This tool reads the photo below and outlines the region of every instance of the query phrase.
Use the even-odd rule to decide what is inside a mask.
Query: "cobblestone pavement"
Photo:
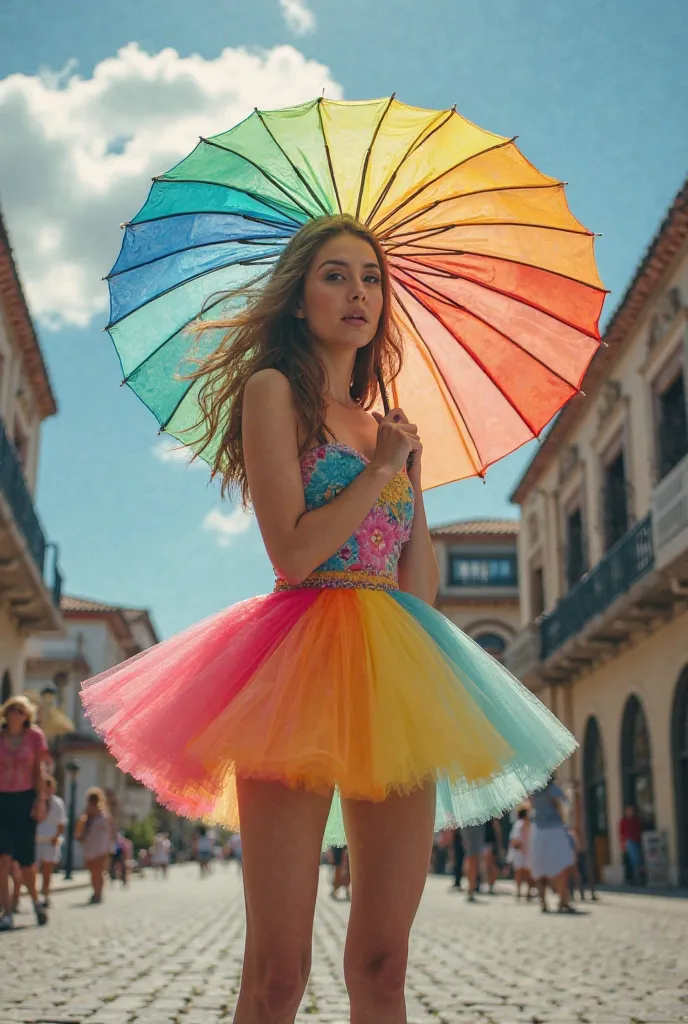
[[[541,915],[535,905],[518,904],[509,888],[472,906],[461,895],[449,892],[449,879],[431,878],[428,883],[413,937],[408,980],[409,1022],[508,1024],[524,1022],[614,1024],[637,1022],[688,1022],[688,900],[609,893],[578,917]],[[64,891],[54,897],[50,925],[38,930],[24,898],[25,911],[17,918],[18,929],[0,936],[0,1024],[218,1024],[231,1021],[239,981],[244,927],[241,886],[234,867],[217,866],[211,878],[200,882],[193,864],[172,870],[167,881],[134,878],[127,891],[111,888],[102,907],[87,906],[88,890]],[[335,1024],[349,1020],[340,961],[349,905],[329,900],[324,872],[314,937],[314,969],[298,1019],[301,1024]]]

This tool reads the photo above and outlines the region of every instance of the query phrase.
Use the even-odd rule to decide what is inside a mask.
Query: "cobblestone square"
[[[688,1021],[688,900],[605,892],[598,903],[578,904],[582,912],[577,917],[541,914],[536,905],[518,904],[508,883],[496,894],[470,906],[463,896],[449,891],[450,879],[430,876],[413,934],[407,992],[410,1024],[570,1024],[631,1024]],[[173,868],[167,881],[135,877],[127,890],[109,887],[102,907],[87,906],[88,889],[57,891],[48,927],[37,929],[26,898],[14,932],[0,936],[0,1023],[5,1024],[214,1024],[231,1021],[240,978],[244,923],[241,883],[234,866],[217,865],[209,879],[200,882],[195,865]],[[340,963],[349,905],[331,900],[324,870],[315,926],[313,972],[298,1018],[300,1024],[346,1024],[349,1011]]]

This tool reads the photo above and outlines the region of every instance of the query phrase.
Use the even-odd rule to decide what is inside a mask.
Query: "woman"
[[[548,912],[546,896],[549,883],[559,898],[558,912],[577,913],[570,902],[568,881],[570,870],[576,858],[564,820],[566,797],[558,785],[551,779],[545,787],[531,795],[531,829],[529,841],[528,864],[533,880],[538,883],[542,912]]]
[[[509,846],[506,860],[512,867],[516,884],[516,894],[518,899],[522,897],[521,887],[525,883],[526,893],[526,898],[529,902],[531,898],[530,889],[530,873],[528,867],[528,854],[530,834],[530,822],[528,808],[519,808],[517,819],[512,828],[509,835]]]
[[[224,341],[197,369],[203,418],[194,431],[194,446],[211,456],[223,486],[250,498],[277,579],[275,592],[218,613],[183,633],[88,682],[83,697],[89,716],[125,769],[154,787],[160,800],[181,813],[242,830],[247,923],[245,962],[235,1024],[276,1024],[294,1019],[309,976],[313,918],[322,845],[349,846],[352,901],[344,959],[353,1022],[395,1024],[405,1021],[404,991],[409,933],[425,883],[435,828],[486,820],[523,799],[576,744],[564,728],[498,664],[431,607],[439,580],[423,504],[421,439],[400,408],[383,417],[370,411],[378,395],[378,375],[390,385],[402,361],[400,335],[392,315],[389,273],[382,248],[372,232],[349,216],[310,220],[289,242],[274,269],[240,313],[233,298],[216,324],[204,319],[199,330],[224,331]]]
[[[31,897],[38,925],[47,923],[47,912],[39,902],[37,891],[35,859],[36,826],[45,816],[44,783],[42,765],[48,754],[46,738],[42,731],[33,724],[35,712],[32,703],[22,695],[9,698],[0,709],[0,902],[2,909],[0,920],[0,932],[14,928],[10,890],[10,877],[14,860],[19,864],[21,879]]]
[[[36,866],[42,877],[42,901],[45,908],[50,907],[50,888],[52,875],[55,865],[60,863],[64,831],[67,820],[64,802],[56,793],[56,782],[53,776],[47,775],[44,780],[45,792],[45,817],[38,825],[36,832]]]
[[[76,825],[75,834],[76,839],[81,842],[84,862],[90,873],[93,892],[89,902],[93,904],[101,904],[106,870],[109,863],[113,841],[113,825],[107,807],[105,794],[101,789],[94,787],[87,791],[84,810]]]

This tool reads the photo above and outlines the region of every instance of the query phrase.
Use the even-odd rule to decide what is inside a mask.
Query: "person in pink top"
[[[19,864],[23,883],[31,896],[39,926],[47,922],[46,910],[39,902],[37,890],[35,860],[36,828],[45,813],[44,783],[42,765],[48,754],[47,740],[42,730],[33,724],[35,713],[32,703],[22,695],[9,698],[0,709],[0,903],[3,909],[0,919],[0,932],[14,927],[9,883],[13,860]]]

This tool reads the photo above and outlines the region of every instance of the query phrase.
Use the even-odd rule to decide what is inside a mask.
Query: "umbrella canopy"
[[[310,218],[349,212],[376,231],[388,256],[394,289],[394,310],[404,337],[404,367],[391,385],[392,399],[417,423],[424,443],[424,486],[428,488],[484,473],[488,466],[538,435],[557,412],[577,391],[600,342],[598,325],[605,294],[593,257],[594,235],[569,212],[563,183],[538,171],[519,151],[514,140],[481,130],[452,109],[439,111],[410,107],[392,98],[361,102],[318,100],[282,110],[256,111],[231,130],[200,142],[190,155],[155,180],[145,205],[126,227],[121,252],[108,278],[111,306],[108,329],[120,357],[124,380],[153,412],[162,430],[194,447],[188,431],[198,418],[197,383],[181,380],[193,341],[186,327],[198,318],[209,296],[241,289],[269,271],[293,234]],[[209,352],[221,340],[218,332],[206,331],[200,352]],[[202,315],[211,319],[218,311],[210,306]]]

